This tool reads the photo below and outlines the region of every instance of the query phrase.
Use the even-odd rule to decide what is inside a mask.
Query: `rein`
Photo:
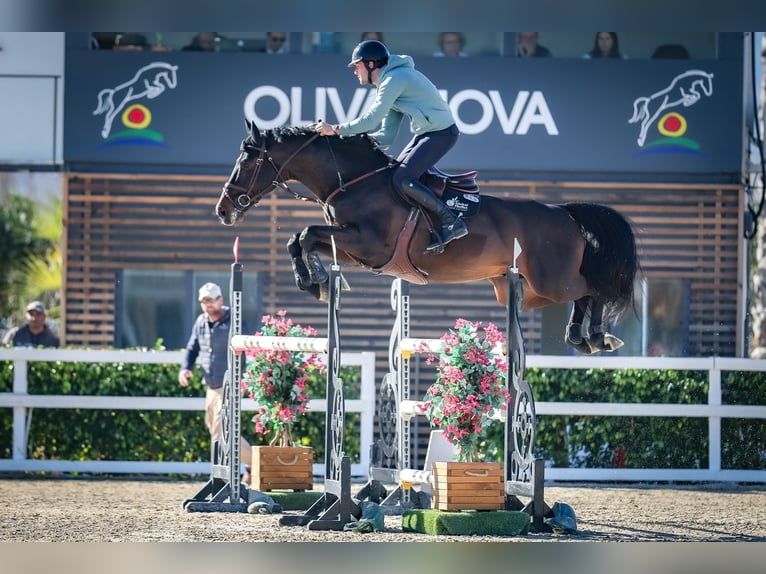
[[[264,156],[275,171],[275,178],[272,182],[271,186],[259,194],[259,199],[276,188],[280,188],[293,195],[295,198],[304,200],[311,199],[290,191],[289,187],[282,175],[282,171],[286,168],[293,159],[317,138],[320,135],[317,133],[312,136],[297,149],[285,162],[280,169],[268,152],[266,146],[266,138],[264,137],[260,147],[255,148],[259,153],[256,163],[256,167],[253,171],[246,187],[228,182],[224,184],[224,191],[234,207],[238,212],[243,213],[250,205],[254,200],[249,194],[249,190],[260,173],[264,163]],[[240,193],[235,198],[230,191],[234,191]]]
[[[396,165],[391,163],[361,175],[345,183],[338,168],[334,153],[328,138],[328,144],[338,176],[339,187],[333,190],[323,202],[316,197],[310,198],[291,191],[282,174],[283,170],[288,166],[290,162],[315,140],[321,134],[315,133],[294,152],[288,158],[280,168],[268,153],[265,136],[260,146],[255,149],[259,154],[255,161],[257,166],[253,171],[246,186],[237,185],[230,182],[224,183],[224,192],[238,212],[242,213],[255,201],[249,194],[249,190],[259,175],[264,163],[264,156],[275,172],[275,178],[269,187],[259,194],[258,198],[262,197],[276,188],[284,190],[296,198],[304,201],[311,200],[323,206],[323,210],[327,213],[331,202],[337,194],[343,191],[348,187],[386,170],[393,168]],[[235,197],[232,192],[239,193]]]

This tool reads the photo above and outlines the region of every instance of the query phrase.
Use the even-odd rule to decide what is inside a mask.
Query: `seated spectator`
[[[538,43],[539,36],[539,32],[516,32],[517,42],[517,57],[551,57],[552,55],[549,49]]]
[[[133,50],[140,51],[145,49],[149,46],[145,35],[136,33],[123,33],[117,35],[115,39],[115,43],[113,47],[114,50]]]
[[[190,43],[182,48],[182,51],[216,51],[216,41],[218,37],[218,32],[199,32],[194,37]]]
[[[287,32],[266,32],[266,53],[271,54],[286,54],[287,52],[285,45],[287,38]]]
[[[662,44],[657,47],[652,55],[652,59],[691,59],[688,50],[683,45],[677,44]]]
[[[59,339],[51,330],[46,323],[47,314],[44,306],[40,301],[33,301],[27,305],[25,312],[26,324],[20,327],[12,329],[6,333],[2,343],[6,345],[36,347],[40,346],[47,347],[59,347],[60,343]]]
[[[104,49],[109,50],[113,49],[116,43],[116,37],[121,34],[117,32],[93,32],[90,36],[90,43],[91,49]]]
[[[619,59],[624,59],[628,57],[621,53],[619,46],[619,40],[616,32],[597,32],[594,40],[594,44],[591,51],[583,55],[583,58],[588,59],[610,58]]]
[[[384,37],[382,32],[362,32],[359,42],[370,40],[376,40],[384,44]]]
[[[432,54],[437,57],[465,57],[468,55],[462,50],[465,46],[465,36],[459,32],[443,32],[439,34],[438,44],[441,49]]]

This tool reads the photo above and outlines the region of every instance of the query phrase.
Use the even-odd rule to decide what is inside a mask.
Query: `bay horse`
[[[241,144],[239,156],[214,210],[223,225],[234,225],[243,220],[246,211],[275,189],[290,192],[288,180],[302,182],[322,209],[327,225],[311,225],[292,236],[287,245],[297,286],[322,300],[326,296],[328,276],[319,255],[333,256],[333,240],[338,260],[415,283],[464,283],[487,279],[493,286],[498,304],[507,304],[507,270],[514,262],[515,238],[522,247],[516,263],[524,282],[522,310],[530,310],[557,303],[574,302],[565,331],[565,342],[583,354],[616,350],[624,343],[605,329],[633,305],[634,283],[640,267],[632,224],[614,209],[597,203],[570,203],[551,205],[527,199],[508,199],[481,195],[479,212],[466,220],[470,234],[447,245],[441,254],[426,253],[431,224],[392,189],[391,176],[395,161],[368,136],[336,137],[319,136],[312,126],[275,128],[261,132],[254,123],[246,120],[248,134]]]

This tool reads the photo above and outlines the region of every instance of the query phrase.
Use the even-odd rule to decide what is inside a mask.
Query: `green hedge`
[[[210,438],[204,423],[204,413],[200,411],[115,410],[95,409],[33,409],[28,442],[28,457],[41,459],[86,460],[175,461],[206,461],[210,459]],[[193,380],[188,387],[182,387],[177,383],[178,364],[39,362],[28,363],[28,391],[33,394],[123,396],[204,397],[204,386],[199,368],[195,368]],[[314,461],[324,462],[325,412],[309,413],[296,424],[293,435],[302,445],[314,447]],[[360,444],[360,413],[347,413],[343,448],[353,462],[359,462]],[[0,457],[10,458],[12,447],[12,409],[0,409]],[[361,368],[345,367],[340,371],[344,382],[344,397],[351,399],[359,399]],[[251,421],[252,413],[242,412],[242,433],[253,445],[268,444],[267,438],[255,433]],[[12,392],[13,361],[0,361],[0,392]],[[322,376],[311,380],[311,397],[325,397],[326,378]]]
[[[552,462],[554,467],[625,468],[707,468],[709,464],[708,453],[708,419],[695,417],[562,416],[537,416],[535,455]],[[649,370],[629,369],[589,369],[585,370],[528,368],[526,372],[526,379],[532,389],[535,401],[544,402],[664,403],[677,404],[707,404],[708,373],[704,371]],[[766,468],[766,419],[722,419],[721,468],[758,470]],[[722,404],[766,405],[766,372],[727,372],[722,374]],[[503,425],[494,425],[487,435],[487,450],[491,459],[498,460],[503,447]]]
[[[202,412],[68,409],[34,409],[29,439],[29,457],[75,460],[209,461],[210,443]],[[707,418],[539,416],[536,429],[536,456],[552,461],[555,467],[628,468],[708,468]],[[586,370],[527,368],[526,377],[537,401],[707,404],[708,372],[700,371],[590,369]],[[29,393],[100,395],[196,397],[205,395],[198,368],[190,387],[180,387],[177,382],[177,365],[29,362]],[[724,419],[722,423],[722,469],[766,469],[766,419]],[[723,404],[766,405],[766,372],[725,372],[722,378]],[[303,445],[314,447],[315,462],[324,462],[325,413],[311,413],[298,422],[293,436]],[[359,413],[346,413],[345,450],[354,462],[360,461]],[[0,409],[0,457],[11,458],[12,409]],[[503,425],[493,425],[485,441],[489,459],[500,460],[503,445]],[[359,398],[359,367],[344,367],[342,371],[346,399]],[[0,392],[12,392],[13,362],[4,361],[0,363]],[[267,439],[253,433],[250,413],[242,412],[242,432],[254,445],[267,444]],[[325,395],[325,378],[312,380],[312,397]]]

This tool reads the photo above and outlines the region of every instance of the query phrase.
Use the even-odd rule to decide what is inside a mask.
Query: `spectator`
[[[121,34],[117,32],[92,32],[90,38],[91,49],[104,49],[109,50],[113,49],[116,43],[116,38]]]
[[[136,33],[124,33],[122,34],[118,34],[115,39],[115,43],[113,47],[114,50],[131,50],[140,51],[145,49],[149,46],[145,35]]]
[[[47,315],[44,305],[39,301],[33,301],[26,306],[25,313],[27,323],[20,327],[9,330],[6,334],[3,340],[3,344],[7,345],[33,347],[43,346],[44,347],[59,347],[61,343],[59,339],[46,324]]]
[[[437,57],[465,57],[468,55],[462,50],[465,46],[465,36],[459,32],[443,32],[439,34],[438,44],[441,49],[434,53],[433,55]]]
[[[287,32],[266,32],[266,53],[271,54],[286,54],[287,52],[285,45],[287,38]]]
[[[359,42],[367,40],[376,40],[382,43],[384,42],[384,37],[382,32],[362,32]]]
[[[582,56],[587,59],[610,58],[623,59],[627,57],[620,52],[618,36],[616,32],[597,32],[594,40],[594,44],[592,50]]]
[[[220,287],[214,283],[206,283],[199,289],[198,298],[203,310],[194,323],[186,348],[186,352],[178,376],[178,381],[181,386],[188,386],[192,374],[191,370],[198,358],[206,387],[205,423],[211,435],[211,442],[220,441],[222,437],[222,400],[224,376],[228,368],[229,339],[231,322],[230,308],[225,305]],[[241,462],[246,466],[242,481],[249,485],[252,453],[250,444],[241,436],[240,441]],[[233,392],[239,392],[239,385],[235,383]]]
[[[663,44],[656,47],[652,55],[652,59],[690,59],[690,55],[687,49],[683,45],[677,44]]]
[[[218,34],[217,32],[198,32],[194,37],[190,43],[182,48],[182,51],[215,51]]]
[[[552,55],[549,49],[538,43],[539,36],[539,32],[517,32],[517,57],[551,57]]]

